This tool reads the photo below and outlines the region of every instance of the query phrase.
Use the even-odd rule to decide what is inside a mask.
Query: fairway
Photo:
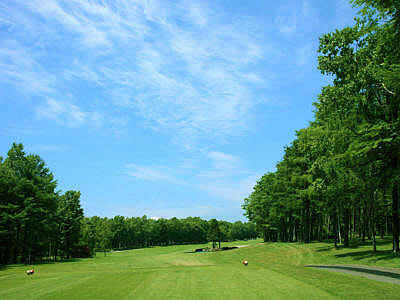
[[[111,253],[105,257],[100,253],[94,258],[51,264],[34,265],[35,273],[32,277],[25,275],[25,271],[29,267],[20,265],[3,267],[0,272],[0,299],[97,299],[338,299],[375,299],[396,298],[400,293],[400,285],[374,281],[360,277],[304,267],[308,263],[336,263],[390,266],[399,265],[399,259],[390,257],[384,252],[376,256],[369,255],[369,247],[365,246],[354,249],[333,249],[331,245],[322,243],[305,244],[261,243],[257,241],[228,243],[225,245],[250,245],[238,249],[213,253],[186,253],[199,245],[186,245],[140,249]],[[247,268],[241,264],[244,258],[250,262]]]

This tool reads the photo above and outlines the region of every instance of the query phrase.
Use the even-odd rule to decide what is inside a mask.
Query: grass
[[[227,243],[222,246],[249,244],[249,247],[214,253],[184,253],[205,245],[187,245],[150,248],[111,253],[105,257],[100,252],[96,258],[76,260],[69,262],[35,265],[35,276],[26,276],[25,271],[31,266],[15,265],[7,266],[0,269],[0,299],[185,299],[364,299],[374,299],[397,298],[400,294],[400,286],[350,275],[303,267],[307,264],[355,264],[394,267],[400,267],[400,257],[390,254],[390,242],[381,240],[378,249],[382,250],[376,254],[372,253],[369,245],[361,244],[348,249],[335,249],[331,244],[323,243],[302,244],[264,243],[257,241]],[[245,259],[249,261],[249,266],[245,267],[240,263]]]

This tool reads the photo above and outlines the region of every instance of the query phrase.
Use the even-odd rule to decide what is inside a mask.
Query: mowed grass
[[[388,298],[395,299],[400,297],[400,285],[374,281],[360,277],[303,267],[307,264],[324,264],[335,263],[373,265],[392,267],[400,267],[400,258],[391,254],[389,250],[390,244],[380,240],[379,249],[386,250],[373,254],[370,250],[370,246],[363,245],[348,249],[334,249],[331,244],[321,243],[304,244],[264,243],[256,241],[228,243],[223,245],[250,245],[239,249],[213,253],[184,253],[202,245],[188,245],[150,248],[111,253],[104,257],[101,253],[95,258],[49,264],[34,265],[36,273],[32,276],[25,275],[25,270],[31,266],[16,265],[0,268],[0,299],[225,299],[383,299]],[[246,268],[241,262],[245,259],[250,262]]]

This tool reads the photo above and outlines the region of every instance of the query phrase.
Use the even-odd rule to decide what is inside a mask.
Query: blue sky
[[[82,191],[81,201],[86,215],[113,216],[183,217],[192,216],[230,220],[245,220],[241,206],[244,197],[248,196],[257,179],[266,172],[273,171],[283,152],[283,147],[292,141],[295,131],[306,126],[313,117],[312,106],[322,86],[329,82],[317,70],[317,50],[320,35],[352,24],[356,12],[347,1],[338,0],[224,1],[175,1],[129,0],[107,1],[73,0],[63,1],[3,0],[0,4],[0,154],[4,156],[14,141],[23,143],[27,152],[39,154],[53,172],[62,191],[73,189]]]

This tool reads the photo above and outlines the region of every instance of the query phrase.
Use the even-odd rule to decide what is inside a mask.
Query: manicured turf
[[[261,243],[257,240],[248,242],[236,242],[236,246],[248,243],[249,247],[214,253],[184,253],[200,246],[190,245],[150,248],[111,253],[105,258],[100,252],[96,258],[51,264],[34,265],[36,273],[31,277],[24,274],[30,266],[8,266],[0,269],[0,299],[333,299],[337,298],[348,299],[397,299],[400,294],[400,285],[378,282],[359,277],[303,267],[307,264],[321,264],[340,263],[400,267],[400,258],[384,251],[373,254],[368,246],[336,250],[329,244],[321,243],[305,244]],[[389,249],[390,244],[378,245],[382,249]],[[250,262],[246,268],[241,262],[245,259]]]

